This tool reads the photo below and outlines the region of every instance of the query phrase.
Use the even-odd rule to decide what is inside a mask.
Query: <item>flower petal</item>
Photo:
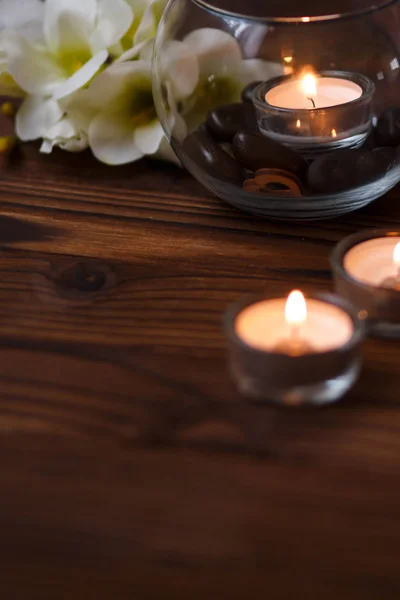
[[[18,86],[10,75],[3,69],[0,63],[0,96],[9,96],[19,98],[24,98],[26,95],[24,91]]]
[[[9,73],[20,87],[28,93],[35,95],[50,95],[65,79],[65,75],[60,67],[55,63],[53,59],[45,50],[34,45],[12,32],[2,34],[2,46],[8,57],[8,69]]]
[[[143,80],[151,90],[151,63],[146,61],[137,60],[131,62],[115,63],[97,76],[93,81],[87,91],[86,98],[87,103],[91,101],[93,106],[97,106],[100,108],[113,110],[118,105],[120,110],[130,105],[132,101],[137,84],[143,84]]]
[[[188,35],[183,40],[197,56],[200,67],[200,77],[208,77],[209,75],[230,77],[235,75],[239,70],[242,58],[240,46],[233,36],[221,30],[212,28],[202,28],[193,31]]]
[[[154,38],[156,33],[157,28],[157,24],[155,20],[151,4],[145,11],[141,20],[138,28],[134,36],[134,43],[135,45],[142,42],[147,41]]]
[[[265,61],[258,59],[248,59],[242,61],[239,77],[242,84],[246,85],[255,81],[268,81],[269,79],[277,77],[286,73],[287,67],[275,62]]]
[[[196,54],[194,53],[189,45],[183,42],[175,41],[171,41],[162,48],[160,55],[160,60],[161,78],[163,83],[169,83],[171,92],[175,100],[181,100],[191,95],[194,91],[199,81],[200,73],[200,69]]]
[[[115,165],[125,164],[137,160],[143,156],[143,152],[138,149],[134,142],[134,135],[128,115],[121,114],[120,112],[103,112],[94,118],[89,127],[89,143],[95,157],[106,164]]]
[[[61,119],[63,112],[57,103],[51,99],[46,99],[39,96],[29,96],[24,101],[17,114],[16,121],[16,132],[19,138],[24,141],[33,140],[45,136],[48,131]]]
[[[157,28],[162,17],[164,11],[168,2],[167,0],[147,0],[147,6],[144,11],[143,15],[134,37],[134,43],[136,44],[146,40],[154,39],[157,32]],[[137,12],[133,6],[134,13],[136,17]]]
[[[135,59],[140,56],[143,58],[142,53],[145,48],[148,47],[153,48],[152,42],[145,41],[133,46],[132,48],[128,50],[116,59],[115,63],[126,62]]]
[[[82,151],[88,147],[88,138],[78,130],[73,122],[68,117],[64,117],[49,130],[46,135],[41,148],[41,153],[51,153],[54,146],[58,146],[65,150],[75,152]]]
[[[97,4],[96,0],[46,0],[45,6],[44,23],[44,34],[49,48],[55,53],[58,49],[60,44],[59,29],[59,22],[61,17],[66,14],[74,15],[82,20],[88,33],[94,28],[97,12]]]
[[[97,102],[94,102],[95,98],[90,93],[88,89],[82,89],[67,97],[59,101],[59,103],[64,110],[80,130],[87,132],[91,121],[100,111],[102,107],[101,97],[97,97]]]
[[[16,6],[16,0],[0,0],[0,30],[5,29],[18,29],[25,24],[36,21],[40,22],[43,20],[44,12],[44,4],[39,0],[18,0],[18,5]]]
[[[175,136],[174,137],[179,140],[183,140],[187,134],[187,127],[185,121],[179,113],[178,110],[176,101],[172,93],[171,85],[167,82],[165,85],[167,94],[166,105],[160,111],[166,113],[166,118],[164,124],[164,129],[169,137]]]
[[[62,61],[63,53],[70,56],[74,54],[78,56],[91,56],[91,49],[89,41],[89,36],[90,32],[84,19],[79,15],[67,12],[61,14],[57,23],[58,27],[57,37],[58,43],[58,54]]]
[[[147,124],[137,128],[134,134],[134,142],[141,152],[148,155],[154,154],[159,148],[164,135],[163,129],[157,118]]]
[[[142,60],[146,60],[152,62],[154,51],[154,39],[147,40],[149,41],[143,43],[143,47],[140,52],[140,57]]]
[[[88,137],[81,131],[79,137],[75,138],[71,138],[71,139],[64,142],[59,142],[59,146],[64,150],[71,152],[81,152],[85,150],[89,147]]]
[[[53,94],[54,100],[59,100],[71,94],[85,85],[91,80],[108,58],[108,54],[107,50],[101,50],[98,54],[92,57],[88,62],[61,85],[59,85]]]
[[[94,33],[92,34],[91,41],[93,51],[96,52],[101,49],[108,48],[118,43],[120,39],[124,36],[131,26],[133,21],[133,12],[129,5],[123,0],[98,0],[98,9],[97,24]]]

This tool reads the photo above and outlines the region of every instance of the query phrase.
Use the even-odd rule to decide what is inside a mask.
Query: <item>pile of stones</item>
[[[400,162],[400,108],[390,108],[382,114],[363,146],[358,149],[341,149],[320,156],[309,163],[295,150],[276,141],[261,133],[259,129],[252,100],[252,92],[259,82],[254,82],[243,90],[241,102],[218,107],[209,114],[207,120],[195,131],[189,134],[183,141],[183,151],[197,166],[213,178],[239,186],[250,193],[274,195],[300,196],[304,195],[338,193],[379,179]]]

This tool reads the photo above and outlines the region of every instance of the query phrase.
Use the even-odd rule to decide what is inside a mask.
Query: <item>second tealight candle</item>
[[[336,401],[352,386],[358,376],[361,364],[360,349],[364,328],[351,306],[339,297],[331,295],[321,295],[306,300],[299,291],[295,291],[287,298],[255,298],[243,301],[232,307],[226,315],[226,330],[230,344],[232,375],[242,393],[258,401],[268,401],[287,405],[324,404]]]

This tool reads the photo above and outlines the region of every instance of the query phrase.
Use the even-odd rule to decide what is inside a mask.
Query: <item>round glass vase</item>
[[[153,91],[157,113],[171,145],[184,166],[211,191],[237,208],[259,216],[283,220],[307,220],[331,218],[362,207],[385,193],[400,180],[400,168],[397,162],[353,182],[339,192],[329,188],[315,193],[308,184],[307,165],[294,170],[286,152],[262,147],[256,160],[248,160],[256,144],[251,136],[271,138],[282,146],[298,150],[309,159],[327,151],[339,152],[348,147],[355,152],[385,110],[400,105],[400,22],[399,1],[379,1],[373,4],[364,0],[343,0],[320,3],[310,0],[300,5],[294,0],[264,4],[254,0],[244,3],[238,0],[170,0],[158,29],[153,56]],[[311,70],[319,81],[326,73],[355,82],[361,89],[359,98],[349,103],[344,101],[299,113],[296,109],[287,112],[268,106],[263,95],[278,77],[299,77],[305,69]],[[298,180],[300,193],[296,198],[278,185],[258,190],[243,184],[261,169],[283,170]],[[368,153],[378,146],[400,144],[400,125],[399,136],[388,140],[369,135],[362,149]],[[250,84],[259,84],[254,106],[250,91],[243,92]],[[236,134],[246,135],[246,146],[239,149]]]

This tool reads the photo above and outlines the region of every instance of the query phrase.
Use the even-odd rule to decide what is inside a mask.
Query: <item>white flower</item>
[[[208,28],[202,28],[195,30],[186,36],[183,40],[196,56],[199,62],[201,78],[206,79],[211,76],[215,78],[222,77],[233,77],[238,74],[242,60],[242,56],[240,47],[234,37],[227,33],[218,29]]]
[[[23,103],[17,114],[15,124],[17,136],[23,141],[32,140],[43,138],[43,142],[41,148],[41,152],[49,154],[56,145],[65,150],[76,152],[81,151],[88,147],[88,143],[87,136],[75,122],[64,113],[64,110],[60,103],[50,98],[44,98],[40,96],[28,96]]]
[[[51,96],[56,100],[66,97],[88,83],[99,70],[108,58],[108,48],[118,42],[130,27],[133,20],[132,10],[125,0],[47,0],[44,6],[43,37],[41,42],[29,40],[18,32],[4,32],[2,42],[3,48],[7,55],[9,73],[20,87],[28,93],[34,95]]]
[[[45,133],[41,149],[41,153],[51,153],[54,147],[57,146],[64,150],[72,152],[80,152],[88,148],[88,139],[86,135],[83,131],[79,130],[73,121],[67,117],[64,117]]]
[[[63,111],[57,102],[50,98],[44,98],[41,96],[32,96],[27,97],[24,101],[17,114],[16,119],[16,132],[18,137],[23,141],[34,140],[45,136],[50,129],[56,125],[63,115]]]
[[[0,31],[7,29],[10,30],[20,29],[24,24],[28,29],[33,25],[42,24],[44,13],[44,3],[40,0],[0,0]]]
[[[116,63],[97,76],[93,81],[88,90],[83,90],[73,98],[67,106],[67,111],[83,129],[87,128],[90,147],[97,158],[101,161],[111,165],[125,164],[139,159],[144,156],[158,153],[163,149],[164,133],[155,111],[152,93],[151,62],[142,60],[129,62]]]
[[[44,4],[39,0],[19,0],[18,4],[13,0],[0,0],[0,95],[23,97],[24,93],[8,72],[8,59],[7,54],[4,49],[2,39],[5,31],[10,30],[18,30],[23,37],[27,39],[34,40],[39,39],[41,35],[44,11]]]
[[[160,68],[160,79],[159,84],[169,85],[171,94],[176,101],[182,100],[187,98],[195,91],[200,79],[200,64],[197,56],[190,46],[190,45],[184,42],[174,41],[169,41],[163,48],[158,57]]]
[[[150,59],[153,45],[152,43],[156,35],[158,25],[160,21],[168,0],[125,0],[130,5],[133,15],[133,20],[130,27],[118,44],[112,48],[113,53],[119,57],[118,61],[126,61],[136,57],[139,52],[141,53],[141,58]],[[147,52],[146,56],[142,56],[144,52]]]
[[[240,83],[244,86],[255,81],[267,81],[270,79],[286,74],[287,75],[292,73],[293,69],[288,66],[284,66],[276,62],[264,61],[260,59],[247,59],[242,61],[240,72]]]
[[[240,45],[233,36],[219,29],[202,28],[193,31],[184,38],[182,42],[169,42],[156,49],[159,67],[155,75],[159,80],[159,85],[169,83],[175,100],[181,101],[182,114],[186,121],[189,129],[193,129],[206,118],[207,114],[217,106],[238,101],[243,87],[254,80],[266,80],[284,73],[284,67],[276,63],[271,63],[256,59],[243,60]],[[158,109],[162,108],[162,102],[156,99]]]

